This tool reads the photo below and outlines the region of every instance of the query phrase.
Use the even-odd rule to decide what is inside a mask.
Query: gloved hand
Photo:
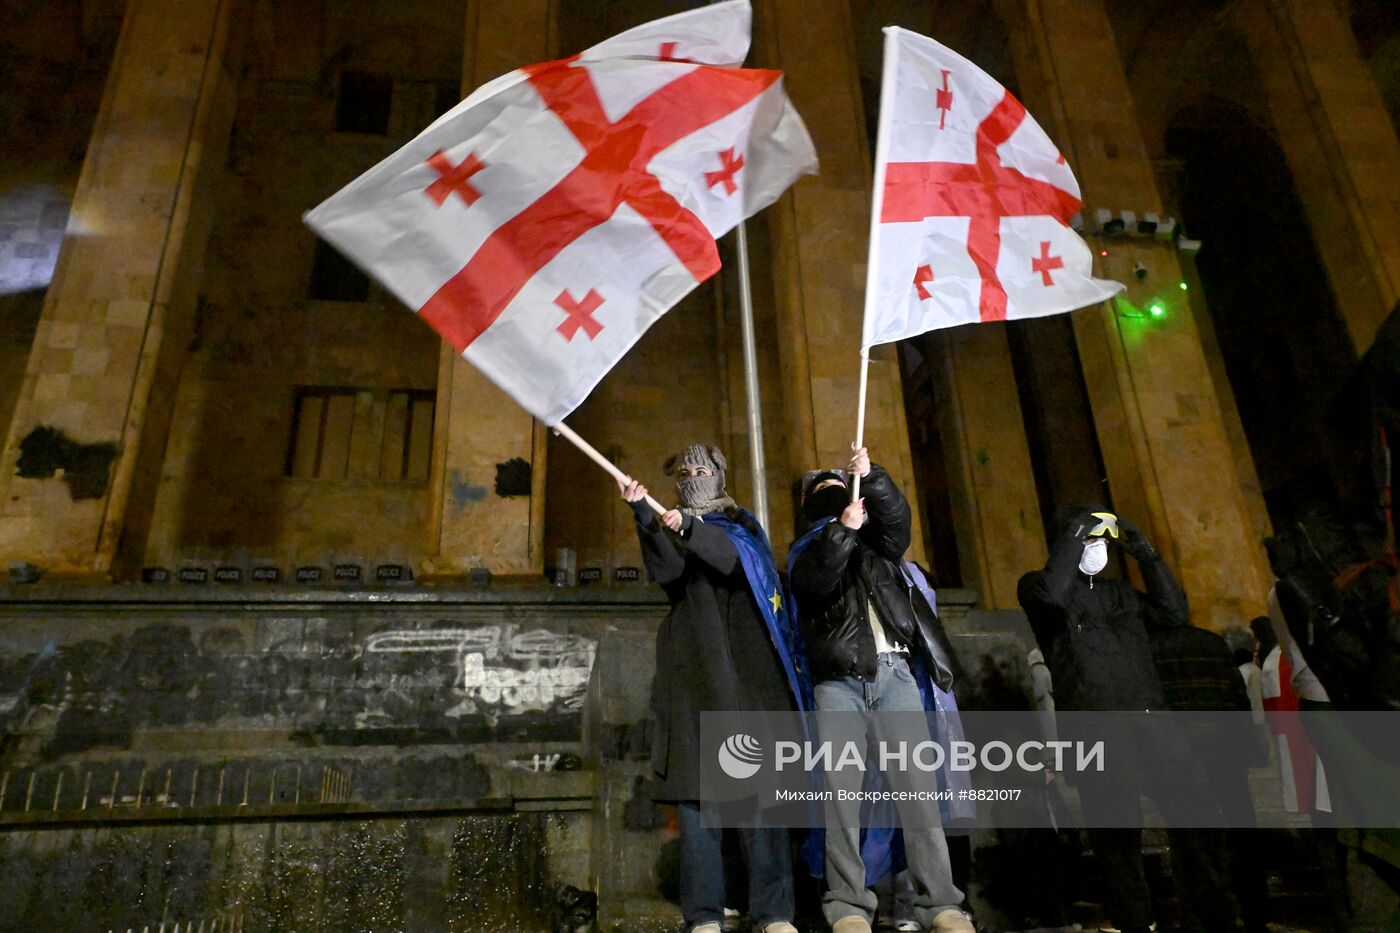
[[[1120,533],[1119,541],[1126,552],[1140,563],[1157,559],[1158,553],[1142,531],[1127,519],[1119,515],[1118,522]]]

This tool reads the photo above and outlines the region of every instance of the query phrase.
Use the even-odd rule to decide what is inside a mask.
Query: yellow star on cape
[[[782,599],[779,591],[775,589],[775,590],[769,601],[772,605],[775,613],[781,609],[782,605]]]

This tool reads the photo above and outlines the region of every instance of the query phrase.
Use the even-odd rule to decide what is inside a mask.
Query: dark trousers
[[[1110,746],[1135,759],[1127,762],[1120,758],[1111,772],[1076,774],[1090,844],[1098,856],[1104,881],[1109,918],[1122,930],[1144,930],[1152,921],[1152,903],[1142,859],[1142,795],[1150,796],[1167,823],[1173,871],[1187,902],[1182,908],[1210,930],[1233,930],[1239,909],[1228,882],[1225,837],[1222,828],[1194,828],[1200,809],[1198,801],[1210,799],[1210,790],[1183,733],[1173,723],[1137,719],[1111,740]]]
[[[1259,933],[1266,930],[1267,877],[1266,860],[1249,785],[1247,766],[1216,748],[1203,758],[1208,781],[1228,822],[1226,837],[1229,854],[1232,885],[1248,933]]]
[[[682,913],[688,929],[701,924],[721,922],[726,904],[725,875],[721,827],[705,825],[700,803],[686,801],[678,806],[680,841],[680,896]],[[747,871],[748,891],[748,914],[756,930],[776,921],[790,921],[794,915],[791,861],[787,830],[779,828],[743,828],[736,830]]]

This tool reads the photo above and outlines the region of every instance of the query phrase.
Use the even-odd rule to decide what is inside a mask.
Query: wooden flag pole
[[[570,428],[562,421],[552,426],[552,430],[572,443],[587,456],[606,471],[624,488],[632,479]],[[644,500],[660,515],[668,511],[658,500],[648,494]]]
[[[867,348],[862,348],[858,398],[858,416],[855,441],[855,447],[858,451],[864,445],[863,440],[868,381],[869,352]],[[858,473],[852,476],[851,486],[853,503],[860,498],[860,487],[861,477]]]

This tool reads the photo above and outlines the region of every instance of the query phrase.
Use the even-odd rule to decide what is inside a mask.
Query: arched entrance
[[[1179,207],[1189,235],[1205,243],[1195,261],[1218,344],[1273,525],[1288,521],[1299,501],[1331,494],[1341,478],[1338,452],[1328,427],[1330,408],[1339,385],[1355,361],[1355,355],[1283,153],[1274,139],[1234,104],[1208,98],[1180,108],[1169,122],[1166,134],[1166,155],[1180,161]]]

